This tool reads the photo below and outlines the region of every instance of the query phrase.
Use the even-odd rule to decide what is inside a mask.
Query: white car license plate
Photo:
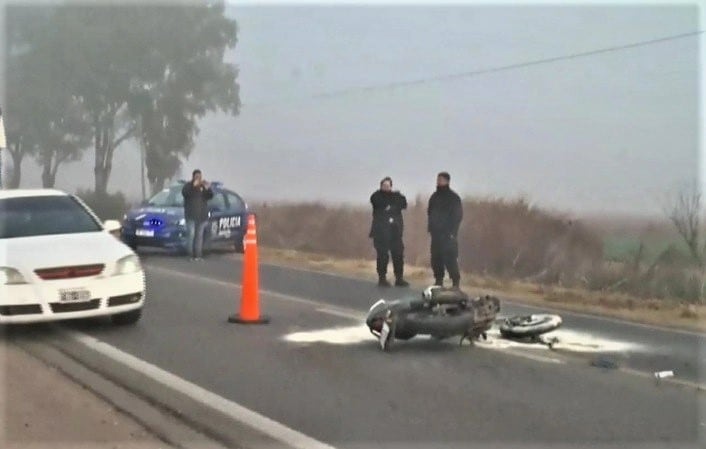
[[[60,290],[60,302],[83,302],[91,300],[91,295],[89,291],[84,289],[75,289],[71,290]]]
[[[145,237],[153,237],[154,235],[154,230],[138,229],[135,231],[136,236]]]

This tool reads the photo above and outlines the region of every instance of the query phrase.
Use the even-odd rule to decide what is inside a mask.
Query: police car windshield
[[[63,234],[69,234],[93,232],[98,232],[102,230],[102,226],[75,200],[68,196],[40,196],[34,197],[11,198],[0,200],[0,239]]]
[[[149,200],[148,204],[149,206],[164,207],[183,207],[183,199],[180,187],[174,187],[169,189],[165,189],[155,195]]]

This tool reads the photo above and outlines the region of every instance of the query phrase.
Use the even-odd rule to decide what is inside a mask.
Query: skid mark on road
[[[286,341],[294,343],[325,343],[335,345],[346,345],[359,344],[365,342],[374,342],[373,338],[364,324],[359,326],[343,327],[332,328],[310,331],[297,332],[286,335],[282,338]]]
[[[554,344],[554,349],[567,352],[586,353],[627,352],[637,352],[646,349],[641,345],[631,342],[602,338],[591,334],[567,330],[557,330],[542,336],[547,340],[555,338],[559,341]],[[488,332],[488,340],[479,342],[479,345],[505,349],[506,348],[528,349],[551,350],[546,346],[541,344],[510,340],[503,338],[498,329],[493,329]]]
[[[366,316],[361,313],[358,313],[344,310],[327,307],[323,307],[321,308],[317,308],[316,311],[327,314],[335,316],[349,319],[359,321],[364,321]]]
[[[303,344],[355,345],[366,343],[377,346],[377,343],[365,325],[358,326],[336,327],[321,329],[310,331],[302,331],[284,335],[282,339],[290,343]],[[510,346],[494,345],[490,339],[485,342],[476,342],[478,349],[492,350],[501,352],[515,356],[545,363],[562,364],[565,362],[557,358],[545,356],[541,354],[534,354],[528,351],[523,352],[515,350]],[[413,345],[415,341],[428,340],[431,338],[424,336],[420,336],[408,342],[400,342],[400,344],[408,344]],[[448,340],[436,342],[440,345],[451,345],[458,346],[455,341]]]

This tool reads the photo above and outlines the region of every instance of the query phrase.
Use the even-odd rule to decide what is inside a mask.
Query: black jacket
[[[193,183],[191,182],[185,184],[182,190],[182,195],[184,198],[184,206],[185,218],[188,220],[193,220],[202,222],[208,220],[208,206],[207,202],[213,197],[213,191],[209,188],[207,189],[202,185],[198,187],[194,187]]]
[[[462,201],[459,195],[448,187],[444,188],[437,187],[436,192],[432,194],[429,200],[427,213],[428,217],[428,231],[432,236],[445,237],[451,236],[456,237],[463,217]]]
[[[373,210],[373,217],[369,237],[381,237],[388,236],[390,231],[393,229],[397,230],[401,234],[403,230],[403,222],[402,211],[407,208],[407,202],[406,197],[399,192],[395,191],[386,192],[379,189],[371,195],[370,200]]]

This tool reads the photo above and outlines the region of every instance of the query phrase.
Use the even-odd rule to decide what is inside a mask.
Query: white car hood
[[[45,268],[98,263],[111,264],[123,257],[134,253],[130,249],[111,234],[102,231],[98,232],[29,237],[6,239],[0,239],[0,265],[30,271],[39,268]]]

